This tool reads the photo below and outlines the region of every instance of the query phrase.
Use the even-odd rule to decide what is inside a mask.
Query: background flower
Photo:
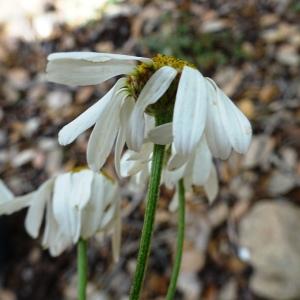
[[[62,174],[45,182],[35,191],[27,195],[19,197],[14,197],[11,192],[7,189],[3,182],[0,183],[0,215],[13,213],[23,208],[28,207],[25,223],[26,231],[34,238],[38,237],[45,213],[45,225],[42,243],[45,248],[49,248],[50,253],[54,256],[58,255],[67,248],[78,242],[79,238],[88,239],[100,232],[112,231],[113,235],[113,253],[114,259],[118,259],[119,255],[121,233],[120,198],[117,185],[113,183],[103,175],[95,173],[89,170],[83,170],[78,172]]]

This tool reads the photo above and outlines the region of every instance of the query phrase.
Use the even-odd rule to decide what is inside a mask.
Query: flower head
[[[55,256],[59,254],[74,243],[78,242],[79,238],[87,239],[99,232],[113,230],[113,253],[116,260],[118,258],[120,245],[120,197],[117,186],[104,176],[96,173],[90,170],[83,170],[78,172],[62,174],[43,183],[36,191],[21,197],[15,197],[0,180],[0,215],[5,214],[10,214],[23,208],[28,207],[25,223],[26,231],[34,238],[38,237],[45,213],[45,225],[42,243],[45,248],[49,249],[51,255]]]
[[[151,59],[132,56],[100,53],[82,52],[74,53],[59,53],[53,54],[48,57],[49,62],[47,67],[48,77],[50,81],[73,85],[97,84],[114,76],[124,74],[125,76],[118,80],[114,86],[106,95],[78,117],[62,129],[59,134],[59,142],[64,145],[71,143],[78,135],[90,127],[96,124],[90,137],[87,150],[87,160],[90,167],[94,170],[100,169],[107,158],[116,140],[115,160],[116,170],[120,176],[120,158],[125,142],[130,149],[138,153],[142,148],[144,143],[148,141],[172,144],[172,155],[169,162],[169,169],[178,169],[190,160],[199,144],[204,137],[213,156],[223,159],[227,159],[233,149],[239,153],[246,153],[251,139],[252,132],[250,122],[235,105],[217,86],[213,80],[204,77],[192,64],[170,56],[158,55]],[[157,130],[156,140],[151,138],[153,134],[148,130],[155,130],[154,126],[147,127],[147,119],[159,117],[164,120],[155,126],[162,131]]]

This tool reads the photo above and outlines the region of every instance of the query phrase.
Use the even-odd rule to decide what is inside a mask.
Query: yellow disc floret
[[[165,66],[170,66],[177,70],[178,74],[172,83],[167,91],[160,100],[155,103],[151,105],[146,109],[146,113],[153,115],[164,113],[172,113],[175,101],[176,93],[180,75],[184,66],[194,67],[195,66],[183,60],[170,56],[159,54],[152,58],[152,62],[148,63],[142,63],[138,64],[132,73],[127,76],[126,88],[129,95],[136,99],[137,99],[141,91],[147,82],[154,73],[161,68]]]

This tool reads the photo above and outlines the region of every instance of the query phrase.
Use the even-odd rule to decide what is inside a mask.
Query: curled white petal
[[[211,171],[209,176],[208,179],[204,185],[204,189],[208,198],[209,202],[212,203],[215,199],[218,193],[219,187],[218,182],[218,178],[216,169],[214,165],[212,165]]]
[[[165,145],[172,143],[173,138],[172,129],[172,123],[165,123],[165,124],[158,126],[148,132],[148,136],[147,137],[149,140],[150,141],[154,143],[154,144]]]
[[[171,201],[168,208],[170,212],[176,212],[178,208],[179,204],[179,195],[177,189],[176,189]]]
[[[203,136],[200,142],[195,151],[194,157],[190,162],[192,165],[192,181],[194,185],[198,185],[200,186],[204,184],[207,180],[210,174],[212,166],[212,157],[206,141],[205,136]]]
[[[252,130],[251,125],[249,121],[246,117],[237,107],[223,92],[224,91],[219,90],[221,101],[223,105],[223,109],[225,113],[222,117],[223,126],[225,127],[226,132],[231,144],[235,151],[242,154],[247,152],[251,141],[252,134]]]
[[[207,92],[205,80],[199,71],[187,66],[186,65],[183,69],[178,86],[173,117],[173,132],[175,148],[177,153],[183,156],[186,156],[191,154],[199,141],[203,133],[205,127],[207,111]]]
[[[74,141],[79,135],[89,128],[95,124],[106,108],[109,104],[115,91],[116,84],[108,93],[76,118],[71,122],[63,127],[59,132],[58,137],[59,143],[62,145],[67,145]]]
[[[96,172],[102,167],[111,151],[117,135],[120,124],[120,112],[123,96],[121,93],[117,93],[118,89],[122,86],[125,80],[122,77],[116,84],[115,92],[109,104],[105,108],[102,112],[92,132],[88,143],[87,150],[87,161],[89,166],[92,170]]]
[[[207,79],[206,83],[208,94],[207,121],[206,119],[206,129],[205,129],[207,141],[210,149],[214,157],[223,159],[227,159],[230,155],[231,151],[231,145],[228,138],[223,125],[222,120],[222,115],[223,111],[221,111],[222,107],[220,100],[217,94],[217,89],[218,89],[214,83],[211,79]]]
[[[244,153],[247,151],[251,141],[252,134],[252,130],[251,125],[249,121],[245,116],[231,100],[226,96],[222,90],[218,88],[214,81],[208,78],[209,83],[215,88],[216,94],[215,103],[218,108],[218,117],[220,117],[221,125],[219,120],[219,127],[223,126],[226,136],[234,150],[239,153]],[[224,137],[221,137],[222,133],[220,131],[218,134],[218,142],[223,148],[224,154],[226,149],[229,147],[224,144],[228,143]],[[214,122],[216,128],[216,116]],[[223,156],[226,158],[226,155]]]
[[[53,182],[52,178],[41,185],[39,189],[35,192],[31,202],[26,217],[25,222],[25,226],[27,233],[33,237],[37,239],[44,215],[46,204],[50,201],[51,197],[52,187],[53,189]]]
[[[120,122],[121,122],[119,130],[117,137],[115,148],[115,154],[114,158],[115,162],[115,166],[116,172],[120,179],[121,175],[120,166],[120,162],[122,151],[124,147],[126,138],[125,134],[126,134],[127,123],[133,109],[135,103],[133,98],[129,97],[127,98],[126,98],[121,108],[120,113]]]
[[[82,52],[70,52],[68,53],[55,53],[48,56],[48,62],[46,70],[48,80],[53,82],[70,85],[89,85],[98,84],[115,76],[130,73],[136,65],[135,60],[146,61],[151,61],[151,60],[144,58],[132,56],[104,53]]]

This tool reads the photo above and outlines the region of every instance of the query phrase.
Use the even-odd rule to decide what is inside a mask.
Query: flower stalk
[[[77,262],[78,282],[78,300],[86,300],[87,275],[88,271],[87,260],[87,241],[81,238],[78,242],[77,245]]]
[[[150,252],[150,248],[156,209],[157,203],[159,196],[159,189],[164,158],[165,146],[154,144],[153,154],[151,172],[148,189],[146,208],[144,217],[144,221],[138,254],[136,270],[134,276],[133,282],[130,293],[130,300],[137,300],[139,299],[144,280],[148,259]],[[164,117],[156,117],[156,126],[162,125],[166,122]]]
[[[178,184],[178,195],[179,201],[178,216],[178,224],[177,243],[177,247],[175,257],[174,265],[171,276],[170,282],[167,293],[166,300],[173,300],[175,296],[176,289],[178,277],[181,265],[183,249],[184,242],[185,226],[185,192],[183,179],[181,179]]]

